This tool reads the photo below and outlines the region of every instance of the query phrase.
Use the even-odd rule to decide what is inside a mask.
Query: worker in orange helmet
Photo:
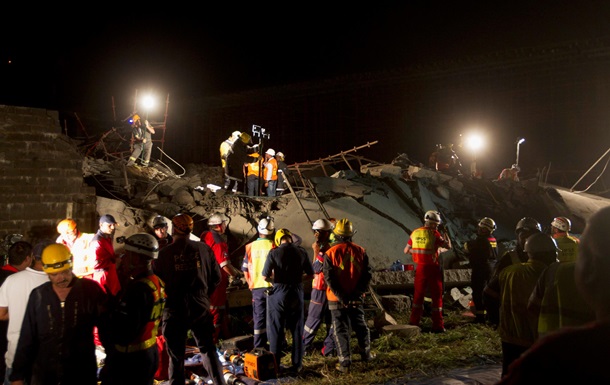
[[[134,166],[140,155],[144,156],[141,162],[142,167],[148,167],[149,165],[152,149],[152,136],[155,132],[154,127],[146,119],[143,124],[139,114],[134,114],[131,121],[133,140],[133,151],[128,160],[127,166]]]
[[[66,218],[58,223],[57,228],[59,235],[56,240],[56,243],[60,243],[66,245],[72,253],[73,257],[73,271],[76,276],[81,277],[93,273],[93,269],[95,261],[88,257],[88,252],[89,245],[94,235],[93,233],[83,233],[78,229],[77,222],[71,218]]]
[[[414,283],[414,292],[413,301],[409,324],[419,326],[423,311],[425,293],[429,290],[432,301],[432,309],[431,313],[433,333],[441,333],[445,331],[443,317],[443,274],[439,260],[439,248],[451,249],[451,241],[443,237],[437,228],[441,223],[440,212],[430,210],[425,213],[424,220],[424,226],[416,229],[412,232],[407,244],[404,249],[404,254],[412,254],[413,261],[416,265]]]

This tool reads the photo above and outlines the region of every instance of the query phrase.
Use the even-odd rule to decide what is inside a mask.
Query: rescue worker
[[[315,221],[312,226],[313,233],[316,239],[312,246],[314,256],[313,261],[314,277],[312,282],[312,286],[309,305],[303,333],[303,342],[305,354],[313,348],[313,342],[317,332],[324,321],[326,325],[326,335],[322,349],[322,355],[327,356],[335,354],[335,350],[334,339],[332,335],[332,323],[326,295],[327,288],[323,273],[324,253],[331,247],[330,236],[334,225],[328,220],[323,218]]]
[[[411,254],[415,264],[414,291],[412,307],[409,321],[410,325],[419,326],[423,313],[424,297],[429,291],[432,302],[431,316],[433,333],[441,333],[445,331],[443,316],[443,274],[439,259],[439,248],[451,249],[451,243],[449,239],[445,239],[438,230],[441,220],[440,214],[436,211],[430,210],[424,214],[424,226],[416,229],[412,232],[404,250],[404,254]]]
[[[232,153],[232,147],[236,140],[240,139],[241,131],[233,131],[231,135],[221,143],[219,148],[220,152],[221,165],[224,169],[226,165],[226,161],[230,153]]]
[[[465,243],[465,250],[469,259],[471,270],[472,299],[475,306],[475,323],[484,323],[486,320],[486,311],[483,302],[483,291],[491,276],[492,270],[498,258],[497,241],[493,235],[493,233],[496,229],[495,221],[491,218],[485,217],[478,222],[477,229],[477,235],[475,239]]]
[[[69,247],[73,256],[73,273],[79,277],[82,277],[93,273],[93,261],[87,260],[89,259],[88,250],[90,243],[94,235],[93,233],[82,233],[78,228],[76,221],[71,218],[66,218],[58,223],[56,228],[59,235],[56,240],[56,243],[60,243]]]
[[[31,265],[33,260],[32,251],[33,249],[31,244],[26,241],[17,241],[9,247],[7,264],[0,269],[0,296],[4,291],[2,287],[9,276],[26,269]],[[7,333],[9,325],[7,312],[6,318],[0,318],[0,373],[2,380],[5,376],[7,366],[4,359],[2,359],[7,351],[8,345]],[[5,296],[0,297],[0,301],[8,302],[8,298]],[[2,311],[2,307],[0,307],[0,312]]]
[[[48,275],[44,272],[41,259],[44,248],[49,245],[55,243],[53,240],[43,240],[35,245],[31,252],[33,261],[31,265],[23,270],[13,274],[4,281],[0,287],[0,320],[8,322],[8,326],[5,336],[8,342],[8,346],[2,353],[2,357],[6,365],[6,373],[3,378],[4,384],[10,384],[8,379],[12,370],[12,366],[21,331],[22,323],[31,291],[36,287],[44,283],[49,281]],[[11,248],[9,251],[9,261],[10,259]]]
[[[292,335],[291,366],[286,372],[299,374],[302,370],[304,350],[303,344],[304,306],[304,296],[303,281],[313,278],[314,273],[312,264],[304,248],[294,245],[291,232],[287,229],[279,229],[275,235],[275,248],[269,251],[261,274],[264,280],[273,284],[272,288],[269,292],[267,300],[268,317],[267,322],[267,328],[270,350],[275,356],[276,362],[280,363],[284,354],[282,350],[286,338],[285,333],[286,328]]]
[[[524,250],[528,256],[528,260],[524,263],[514,264],[503,269],[498,277],[494,277],[487,285],[487,289],[500,298],[500,322],[498,328],[502,346],[502,376],[506,373],[509,365],[530,347],[537,340],[538,320],[528,314],[527,309],[528,300],[541,274],[549,265],[557,260],[558,249],[554,240],[549,236],[538,231],[525,240]]]
[[[193,219],[187,214],[179,213],[172,218],[172,234],[175,241],[160,250],[158,259],[153,261],[153,271],[165,284],[167,298],[162,319],[162,329],[170,359],[169,366],[169,383],[181,385],[185,383],[185,368],[186,341],[189,329],[201,354],[203,367],[215,384],[225,384],[221,365],[213,339],[214,331],[212,314],[210,312],[210,297],[221,280],[220,268],[209,246],[202,242],[190,240],[189,237],[193,229]]]
[[[248,196],[260,196],[260,177],[262,170],[263,159],[258,153],[254,153],[249,156],[250,162],[243,166],[246,168],[245,175],[246,173],[246,182],[247,192]]]
[[[101,379],[102,384],[119,385],[153,385],[156,371],[159,364],[159,351],[156,343],[159,326],[166,298],[165,290],[163,281],[152,272],[152,261],[158,257],[159,247],[157,240],[151,234],[137,233],[125,239],[125,253],[122,263],[125,267],[121,270],[128,275],[128,283],[122,292],[118,307],[112,311],[109,316],[106,333],[108,338],[104,338],[107,356],[102,370]]]
[[[226,231],[229,220],[226,216],[220,213],[215,213],[207,220],[208,229],[200,235],[200,239],[208,245],[212,250],[221,272],[221,278],[220,283],[216,288],[210,298],[210,311],[213,317],[214,331],[214,343],[217,345],[221,336],[225,339],[232,337],[229,325],[227,306],[227,289],[230,280],[236,279],[243,274],[232,266],[229,254]]]
[[[555,240],[560,250],[558,258],[560,262],[575,261],[578,257],[579,239],[569,234],[571,227],[571,221],[566,217],[555,217],[551,223],[551,235]]]
[[[42,253],[43,270],[47,273],[50,282],[46,282],[33,289],[30,295],[21,327],[21,331],[9,379],[14,384],[22,384],[26,382],[30,385],[53,384],[70,384],[97,385],[97,366],[93,328],[99,325],[102,315],[106,310],[107,296],[99,284],[90,280],[76,277],[72,272],[72,254],[67,246],[55,243],[45,247]]]
[[[532,316],[538,319],[538,339],[563,327],[579,326],[592,321],[596,318],[593,310],[584,299],[576,287],[575,276],[576,261],[563,262],[559,261],[551,264],[540,276],[528,300],[528,310]]]
[[[267,348],[268,338],[266,329],[267,317],[267,296],[266,291],[271,288],[272,284],[266,281],[261,274],[269,251],[274,248],[273,237],[275,231],[274,222],[271,217],[266,217],[259,220],[257,227],[258,237],[255,241],[248,243],[245,247],[245,253],[242,266],[242,271],[244,275],[252,294],[253,326],[254,341],[253,342],[255,348]]]
[[[507,374],[497,383],[500,385],[535,384],[554,384],[558,383],[579,384],[610,384],[610,371],[608,371],[607,358],[610,354],[610,281],[610,254],[607,249],[608,233],[610,226],[610,206],[599,210],[590,217],[580,239],[580,255],[576,261],[575,278],[577,287],[583,297],[596,313],[596,321],[579,327],[564,328],[540,339],[515,361],[510,367]]]
[[[370,345],[370,331],[365,320],[363,304],[364,295],[368,290],[372,276],[368,257],[366,250],[352,241],[352,237],[354,233],[353,226],[350,220],[345,218],[338,221],[333,229],[337,242],[330,247],[324,255],[323,271],[327,286],[327,295],[328,305],[331,312],[337,354],[339,361],[336,366],[337,370],[343,373],[349,373],[352,361],[352,357],[350,344],[351,332],[355,332],[362,360],[368,362],[374,358]]]
[[[278,180],[278,164],[275,158],[275,152],[271,147],[265,152],[264,173],[264,184],[266,191],[267,196],[272,197],[276,196],[276,192]]]
[[[152,223],[154,234],[152,234],[156,239],[159,245],[159,249],[160,249],[173,242],[173,238],[171,234],[168,233],[168,223],[165,217],[161,216],[162,215],[157,215],[153,220],[153,225]]]
[[[286,183],[290,183],[287,180],[290,175],[287,164],[285,162],[285,155],[281,152],[277,152],[275,157],[277,161],[278,169],[277,171],[278,179],[276,191],[276,195],[282,195],[287,187]]]
[[[141,154],[143,158],[140,165],[143,167],[148,167],[149,165],[153,145],[152,142],[152,134],[155,134],[155,129],[146,119],[143,126],[143,124],[139,114],[134,114],[131,120],[133,143],[133,149],[126,166],[134,166]]]
[[[242,132],[240,135],[240,140],[235,140],[231,148],[231,151],[227,154],[226,165],[224,169],[225,175],[225,179],[224,190],[227,192],[237,193],[240,189],[240,183],[243,185],[245,177],[244,172],[244,166],[250,161],[248,155],[255,152],[256,145],[252,145],[251,137],[248,133]]]
[[[117,257],[115,253],[113,242],[117,222],[112,215],[107,214],[101,216],[99,220],[99,229],[92,239],[88,251],[88,260],[94,261],[92,274],[85,275],[84,277],[93,279],[98,282],[111,297],[115,297],[119,292],[121,288],[119,279],[117,273]],[[86,269],[91,270],[91,264]]]
[[[502,270],[508,266],[527,262],[528,258],[527,254],[524,250],[525,241],[529,236],[542,231],[542,227],[538,221],[530,217],[524,217],[517,222],[515,230],[517,238],[517,246],[513,249],[506,251],[500,258],[493,269],[490,281],[498,278]],[[497,327],[500,321],[499,317],[500,299],[496,292],[489,290],[487,284],[483,293],[483,302],[487,312],[487,320],[492,326]]]
[[[504,168],[501,172],[498,178],[498,180],[511,180],[517,182],[519,181],[519,178],[518,173],[520,172],[520,168],[517,164],[513,164],[510,168]]]

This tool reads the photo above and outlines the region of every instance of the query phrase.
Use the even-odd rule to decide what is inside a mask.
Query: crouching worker
[[[102,384],[123,385],[153,385],[155,373],[159,364],[159,352],[156,342],[157,335],[166,296],[163,281],[152,271],[152,261],[158,257],[158,243],[154,236],[144,233],[138,233],[131,236],[124,241],[125,247],[125,254],[122,260],[121,273],[127,277],[121,282],[126,282],[126,287],[120,296],[118,307],[110,312],[106,325],[106,329],[102,334],[102,339],[106,347],[107,356],[101,375]]]

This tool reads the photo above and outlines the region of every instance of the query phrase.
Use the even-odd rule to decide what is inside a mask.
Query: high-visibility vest
[[[412,248],[413,261],[418,264],[423,263],[434,263],[438,264],[438,249],[442,243],[440,232],[438,230],[430,228],[424,226],[416,229],[411,234],[409,242]]]
[[[245,255],[244,263],[246,263],[247,271],[245,275],[247,281],[250,289],[267,288],[273,285],[269,282],[265,281],[262,275],[262,271],[269,252],[274,246],[272,240],[267,238],[258,238],[257,240],[250,243],[245,246]]]
[[[357,287],[361,277],[365,272],[364,270],[366,267],[364,263],[365,251],[362,247],[351,242],[342,242],[334,245],[325,252],[329,259],[332,267],[333,276],[337,278],[337,282],[341,287],[341,291],[348,295],[354,293]],[[339,302],[338,298],[329,286],[326,290],[328,301],[332,301]]]
[[[557,233],[552,235],[557,244],[557,246],[561,251],[558,252],[558,261],[563,262],[575,261],[578,256],[579,240],[576,238],[565,233]]]

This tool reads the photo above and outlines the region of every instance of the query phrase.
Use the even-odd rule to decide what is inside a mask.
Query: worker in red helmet
[[[203,367],[215,384],[224,384],[222,368],[214,342],[214,332],[213,317],[210,311],[210,297],[220,282],[221,278],[220,268],[210,247],[206,243],[188,239],[193,230],[194,221],[189,214],[179,213],[172,218],[172,234],[174,241],[160,250],[158,258],[153,261],[153,271],[165,284],[167,298],[162,319],[162,329],[170,359],[169,368],[169,382],[175,384],[185,384],[185,364],[186,342],[190,330],[203,359]]]
[[[424,216],[424,226],[416,229],[412,232],[404,250],[404,254],[412,254],[413,261],[416,265],[414,283],[414,292],[409,324],[419,326],[423,311],[424,299],[426,292],[430,292],[432,303],[431,316],[433,333],[441,333],[445,331],[443,316],[443,303],[442,299],[443,291],[443,274],[439,260],[439,248],[451,249],[451,243],[449,239],[445,239],[438,230],[441,220],[440,213],[429,209]]]

